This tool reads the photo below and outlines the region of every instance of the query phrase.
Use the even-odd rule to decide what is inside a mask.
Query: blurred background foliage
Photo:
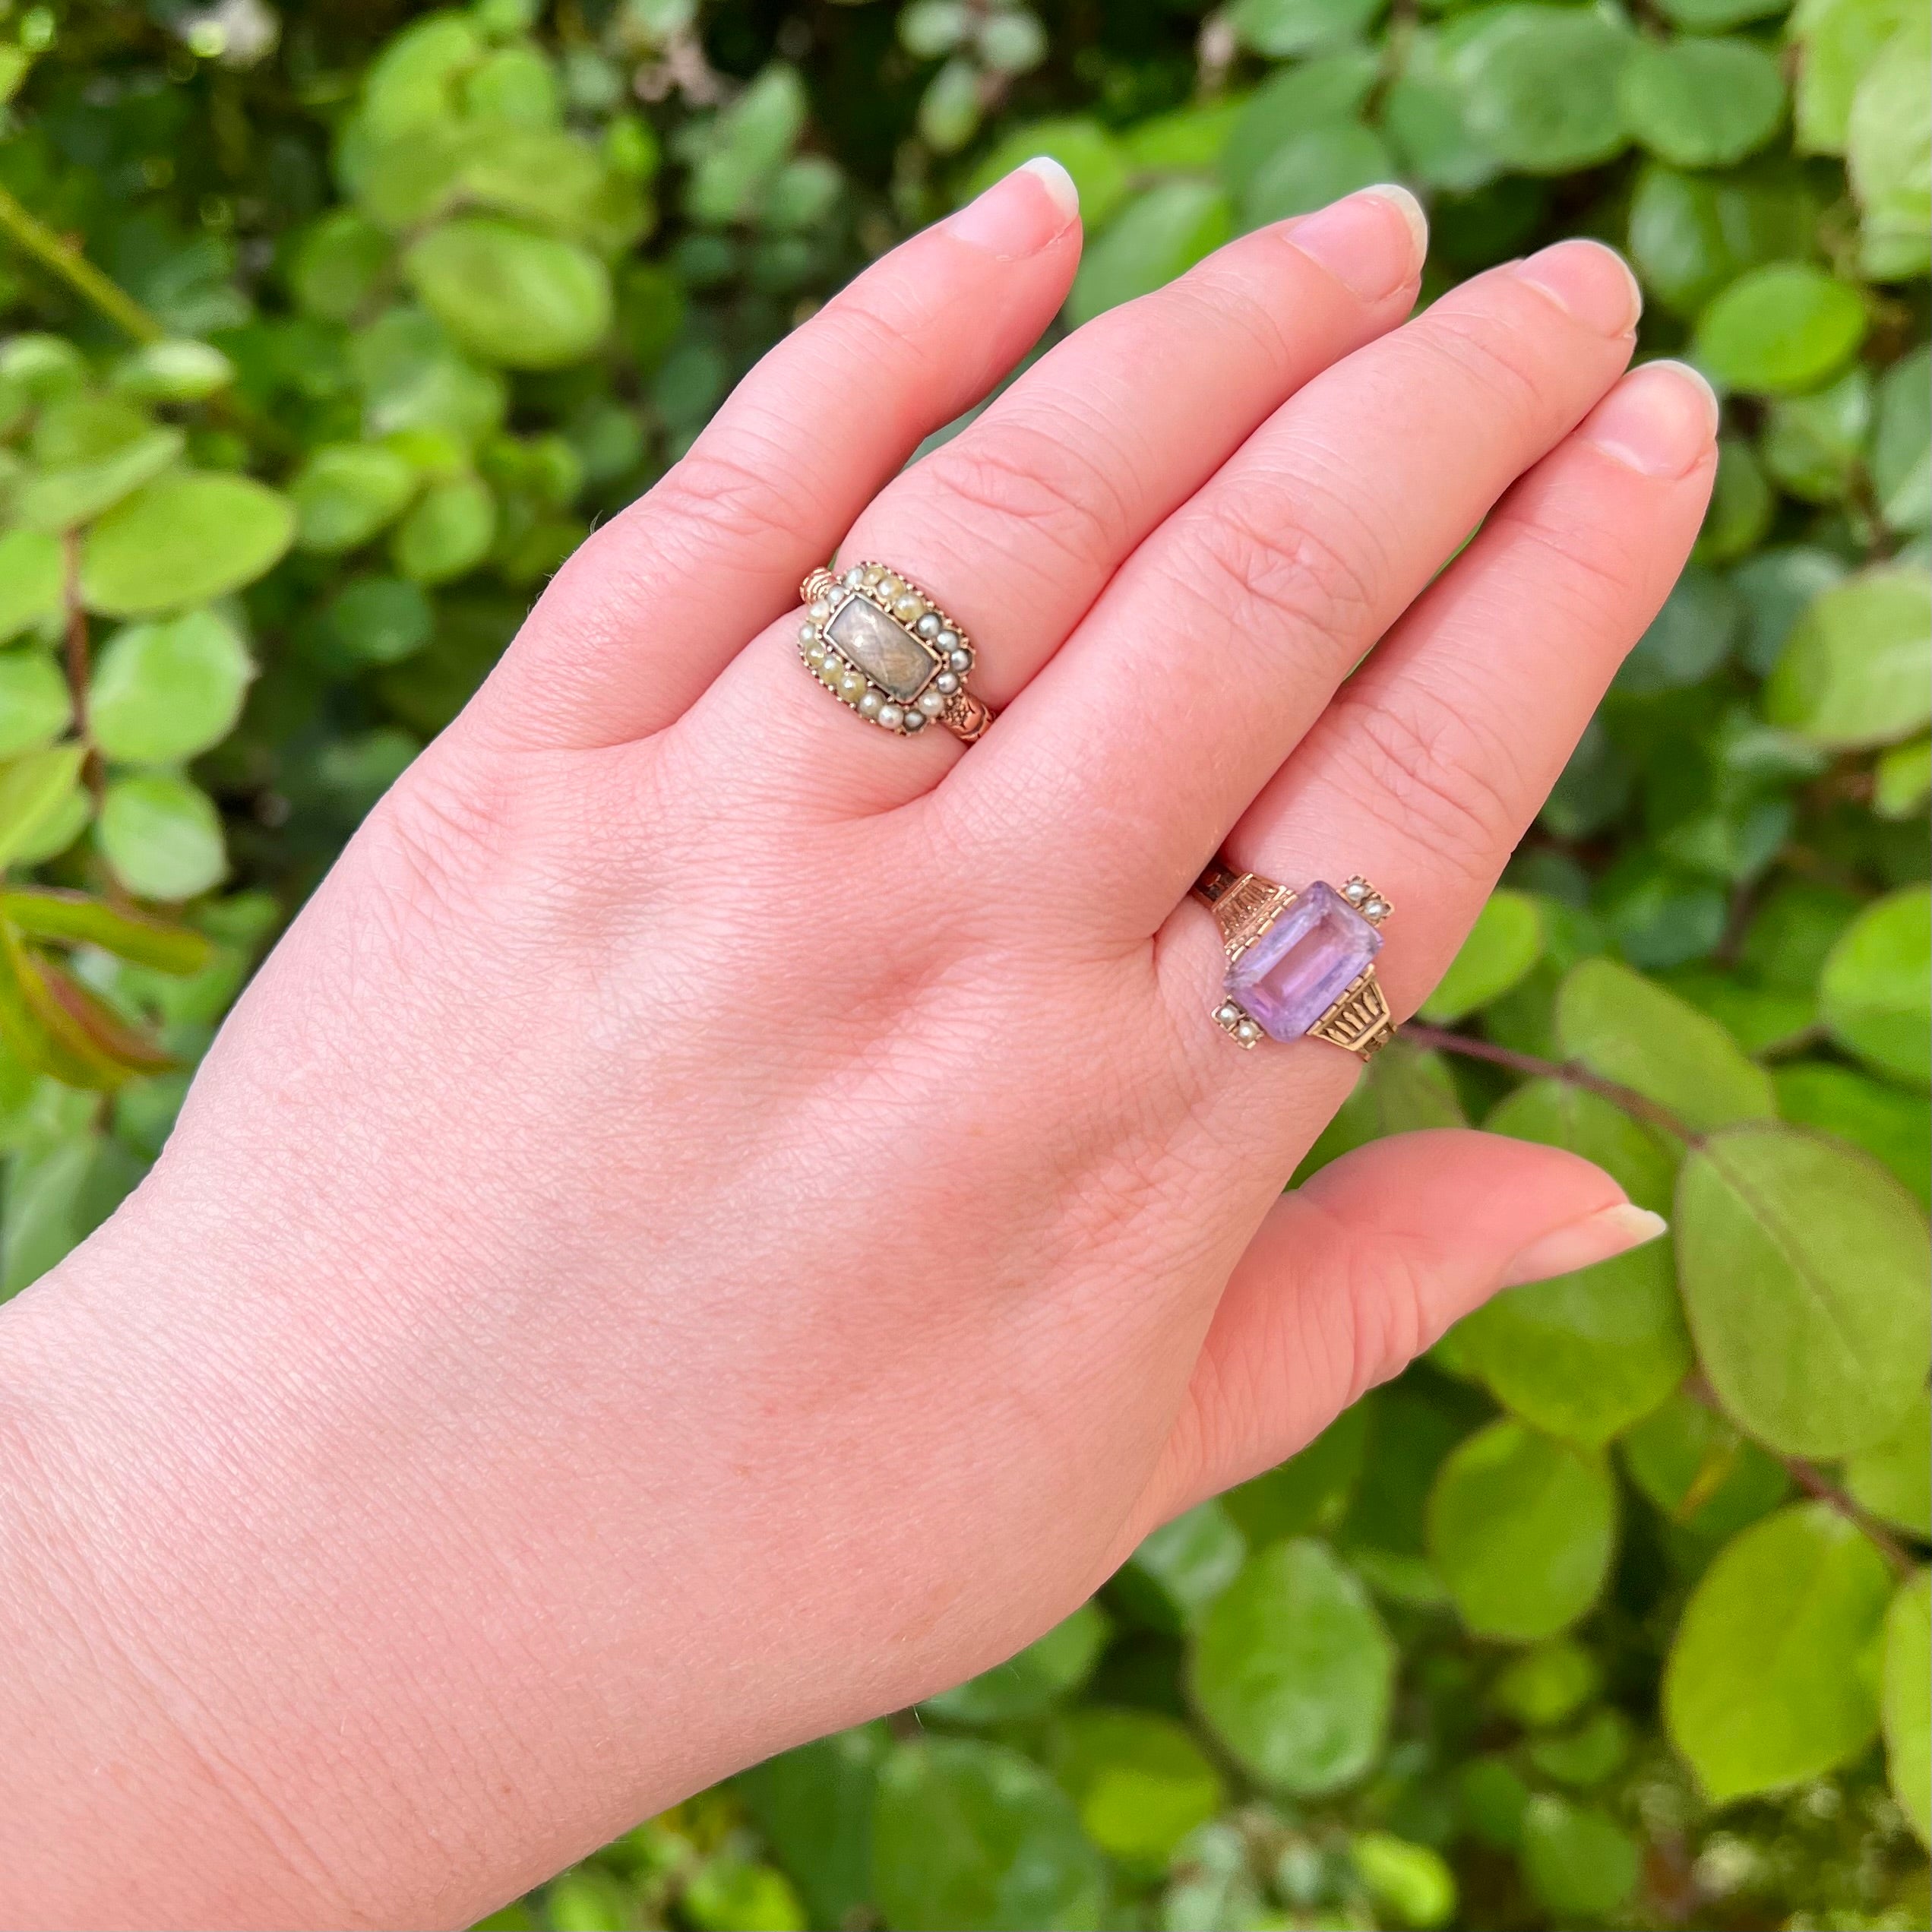
[[[1674,1220],[1673,1241],[1500,1298],[1284,1466],[1158,1532],[1094,1602],[1003,1668],[898,1716],[805,1747],[653,1820],[490,1923],[685,1927],[1925,1927],[1928,1817],[1927,828],[1932,667],[1927,449],[1928,29],[1923,0],[477,0],[470,6],[0,3],[0,1295],[30,1282],[107,1214],[157,1153],[194,1063],[251,966],[372,803],[466,699],[560,558],[676,459],[738,374],[868,258],[1030,153],[1056,154],[1080,182],[1091,239],[1065,326],[1156,286],[1232,234],[1387,178],[1415,186],[1434,223],[1428,298],[1477,268],[1577,232],[1624,248],[1648,291],[1643,352],[1689,355],[1726,397],[1722,470],[1698,551],[1409,1041],[1377,1061],[1310,1161],[1403,1128],[1462,1121],[1578,1149]]]

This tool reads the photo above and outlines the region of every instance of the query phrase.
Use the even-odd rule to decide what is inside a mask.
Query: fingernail
[[[1079,198],[1075,183],[1064,166],[1048,156],[1039,156],[1027,161],[994,184],[942,224],[949,233],[1007,261],[1034,254],[1064,232],[1079,213]]]
[[[1578,239],[1558,242],[1516,265],[1513,274],[1552,299],[1568,314],[1607,337],[1621,336],[1634,328],[1643,309],[1643,297],[1636,280],[1620,255],[1600,242]]]
[[[1504,1270],[1503,1286],[1512,1287],[1573,1272],[1605,1260],[1659,1238],[1668,1231],[1664,1217],[1627,1202],[1597,1212],[1541,1236],[1513,1257]]]
[[[1579,432],[1582,438],[1636,472],[1652,477],[1674,478],[1684,476],[1704,457],[1715,440],[1719,419],[1719,400],[1708,381],[1695,368],[1679,361],[1662,360],[1646,364],[1627,375],[1586,419]]]
[[[1377,302],[1416,279],[1426,249],[1428,225],[1420,204],[1406,188],[1392,184],[1369,187],[1289,224],[1287,234],[1295,247],[1333,275],[1364,302]]]

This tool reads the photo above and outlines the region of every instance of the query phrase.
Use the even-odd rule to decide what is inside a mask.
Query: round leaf
[[[419,478],[413,466],[395,451],[372,443],[326,444],[311,454],[289,486],[297,517],[296,545],[306,552],[330,555],[347,552],[365,542],[399,515],[415,491]]]
[[[1718,1554],[1684,1608],[1663,1678],[1665,1728],[1714,1803],[1791,1786],[1850,1762],[1868,1746],[1878,1727],[1877,1703],[1867,1658],[1885,1613],[1891,1582],[1885,1562],[1855,1527],[1827,1506],[1811,1502],[1791,1507],[1744,1531]]]
[[[1104,1852],[1131,1868],[1159,1873],[1184,1837],[1219,1810],[1225,1795],[1222,1778],[1184,1727],[1170,1719],[1145,1712],[1101,1707],[1080,1709],[1063,1722],[1051,1748],[1051,1763],[1060,1782],[1074,1798],[1087,1835]]]
[[[1304,1540],[1277,1544],[1258,1554],[1205,1613],[1192,1645],[1187,1668],[1193,1696],[1206,1722],[1231,1753],[1262,1783],[1277,1790],[1312,1797],[1356,1782],[1379,1757],[1385,1740],[1395,1667],[1395,1649],[1361,1582],[1320,1543]]]
[[[1428,1534],[1430,1557],[1466,1625],[1476,1633],[1518,1642],[1534,1642],[1564,1630],[1589,1609],[1603,1587],[1617,1538],[1615,1485],[1601,1456],[1538,1434],[1512,1420],[1492,1423],[1459,1446],[1440,1471],[1428,1501]]]
[[[1858,350],[1866,330],[1864,305],[1856,288],[1807,263],[1772,263],[1741,276],[1709,305],[1698,324],[1692,350],[1698,364],[1722,384],[1740,391],[1774,394],[1802,392],[1818,387],[1838,372]]]
[[[1383,10],[1387,0],[1237,0],[1227,14],[1228,23],[1242,43],[1256,52],[1273,57],[1304,55],[1336,43],[1349,41],[1362,33]]]
[[[201,610],[181,617],[130,625],[109,639],[94,672],[88,698],[88,731],[103,756],[112,761],[153,765],[179,763],[210,748],[227,735],[238,719],[253,669],[245,645],[229,621],[212,611]]]
[[[1038,1932],[1040,1927],[1083,1932],[1100,1925],[1105,1895],[1104,1870],[1099,1855],[1083,1836],[1073,1804],[1042,1770],[1014,1750],[972,1741],[936,1738],[903,1747],[889,1758],[881,1772],[873,1823],[874,1894],[887,1923],[900,1932]]]
[[[0,651],[0,760],[11,760],[22,753],[49,743],[65,730],[72,716],[69,688],[62,671],[45,653],[31,649]]]
[[[172,773],[157,773],[118,779],[109,786],[96,831],[104,855],[120,883],[140,897],[176,902],[193,897],[218,884],[226,872],[226,849],[220,817],[210,799],[185,779]]]
[[[1892,565],[1873,570],[1822,590],[1793,628],[1763,695],[1768,719],[1830,748],[1855,748],[1897,741],[1923,729],[1932,718],[1932,572]]]
[[[1924,1218],[1915,1200],[1875,1162],[1842,1143],[1785,1126],[1753,1124],[1725,1130],[1690,1151],[1680,1177],[1674,1219],[1681,1289],[1702,1366],[1727,1411],[1763,1442],[1789,1453],[1829,1458],[1879,1441],[1897,1425],[1932,1365],[1932,1315],[1924,1289],[1931,1263]]]
[[[1131,203],[1086,250],[1067,304],[1069,316],[1077,324],[1165,283],[1222,243],[1231,231],[1233,217],[1226,197],[1219,188],[1206,182],[1176,179],[1156,185]]]
[[[1529,972],[1541,955],[1545,941],[1542,916],[1538,902],[1530,896],[1501,887],[1492,893],[1456,957],[1421,1009],[1421,1017],[1437,1024],[1452,1024],[1507,992]]]
[[[1474,138],[1508,167],[1532,174],[1560,174],[1606,162],[1624,148],[1627,138],[1617,96],[1618,76],[1632,43],[1627,32],[1595,11],[1528,5],[1503,6],[1478,17],[1453,54],[1453,71],[1463,88],[1468,124]]]
[[[352,579],[333,597],[324,615],[328,632],[342,657],[354,662],[390,664],[411,656],[428,642],[434,625],[434,612],[428,599],[415,583],[392,577],[366,577]]]
[[[1924,274],[1932,257],[1932,32],[1922,11],[1889,42],[1858,86],[1847,125],[1846,169],[1864,217],[1860,267],[1875,280],[1897,280]]]
[[[936,1716],[956,1724],[985,1725],[1036,1716],[1077,1690],[1092,1673],[1108,1638],[1108,1619],[1099,1606],[1089,1602],[1007,1661],[925,1701],[922,1707]]]
[[[397,527],[390,548],[397,567],[406,577],[420,584],[435,585],[451,581],[476,568],[488,553],[497,527],[496,507],[489,488],[480,478],[463,476],[431,485]]]
[[[444,223],[413,245],[403,264],[411,284],[457,340],[485,360],[506,368],[538,369],[562,366],[584,359],[608,332],[612,314],[610,281],[601,261],[584,248],[492,217],[466,217]]]
[[[1847,929],[1826,957],[1820,984],[1820,1013],[1834,1037],[1876,1070],[1923,1089],[1928,1084],[1928,1061],[1932,1059],[1932,1032],[1927,1016],[1927,985],[1932,979],[1932,890],[1919,886],[1905,887],[1872,903]]]
[[[65,571],[61,544],[57,536],[17,529],[0,534],[0,643],[5,643],[60,610]]]
[[[1932,1573],[1922,1570],[1898,1589],[1888,1610],[1883,1628],[1881,1687],[1881,1722],[1886,1744],[1888,1777],[1895,1795],[1921,1841],[1932,1845]]]
[[[1639,42],[1633,47],[1620,76],[1620,99],[1629,131],[1641,146],[1673,165],[1693,169],[1731,166],[1763,146],[1775,133],[1784,112],[1784,84],[1774,56],[1747,40],[1687,38]]]
[[[1854,1500],[1874,1516],[1905,1529],[1921,1539],[1932,1541],[1932,1402],[1922,1390],[1890,1435],[1848,1457],[1843,1466],[1843,1484]]]
[[[80,576],[81,596],[89,609],[110,616],[138,618],[207,602],[262,577],[283,556],[293,539],[296,514],[287,499],[251,479],[234,475],[179,471],[163,476],[122,501],[90,528],[82,546]]]
[[[1787,1121],[1844,1139],[1877,1158],[1920,1198],[1921,1205],[1932,1208],[1932,1107],[1924,1096],[1902,1091],[1840,1064],[1802,1060],[1781,1065],[1773,1074],[1781,1116]]]
[[[1630,1835],[1595,1807],[1580,1807],[1550,1794],[1532,1797],[1524,1811],[1520,1829],[1519,1858],[1531,1890],[1553,1913],[1593,1919],[1608,1918],[1617,1912],[1635,1888],[1642,1865],[1640,1849]]]

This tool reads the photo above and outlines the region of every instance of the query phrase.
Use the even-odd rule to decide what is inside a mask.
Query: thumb
[[[1630,1203],[1615,1180],[1568,1151],[1473,1130],[1409,1133],[1374,1142],[1336,1160],[1276,1204],[1234,1271],[1207,1336],[1163,1464],[1149,1495],[1148,1527],[1276,1463],[1305,1443],[1369,1387],[1396,1374],[1453,1323],[1500,1289],[1579,1270],[1666,1232],[1662,1217]]]

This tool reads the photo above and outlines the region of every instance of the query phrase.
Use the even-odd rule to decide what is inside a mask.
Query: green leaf
[[[1775,1115],[1775,1096],[1768,1076],[1746,1058],[1722,1026],[1650,980],[1611,960],[1592,958],[1579,962],[1557,989],[1556,1026],[1563,1052],[1600,1075],[1648,1096],[1696,1130]]]
[[[1302,1539],[1260,1551],[1209,1608],[1197,1631],[1187,1660],[1187,1681],[1196,1705],[1221,1743],[1254,1777],[1272,1789],[1316,1797],[1358,1782],[1380,1755],[1386,1738],[1396,1661],[1395,1649],[1359,1579],[1320,1543]]]
[[[1526,1728],[1543,1729],[1560,1724],[1577,1712],[1599,1693],[1602,1681],[1602,1668],[1593,1653],[1571,1640],[1559,1638],[1537,1646],[1514,1658],[1497,1676],[1489,1692],[1491,1703]]]
[[[1844,932],[1826,960],[1820,984],[1821,1016],[1833,1037],[1874,1070],[1923,1090],[1928,1084],[1928,1061],[1932,1059],[1932,1029],[1927,1015],[1927,983],[1932,982],[1932,892],[1921,886],[1905,887],[1871,903]]]
[[[1604,1812],[1595,1807],[1579,1806],[1552,1794],[1541,1794],[1530,1798],[1522,1820],[1519,1855],[1526,1877],[1535,1896],[1554,1914],[1607,1919],[1617,1913],[1635,1889],[1641,1868],[1641,1854],[1635,1840]]]
[[[1350,1843],[1350,1858],[1357,1875],[1374,1899],[1402,1926],[1428,1929],[1449,1924],[1454,1914],[1458,1897],[1454,1874],[1439,1854],[1430,1848],[1383,1830],[1355,1833]]]
[[[104,903],[81,893],[33,887],[0,892],[0,915],[27,937],[92,945],[133,963],[172,975],[189,975],[203,971],[212,961],[213,947],[206,935],[191,928]]]
[[[1089,236],[1104,227],[1130,195],[1129,166],[1119,140],[1097,120],[1085,115],[1029,122],[1013,128],[997,143],[969,175],[961,200],[971,199],[1031,158],[1043,155],[1060,162],[1071,175],[1079,192],[1081,218]]]
[[[1924,1096],[1899,1091],[1844,1066],[1820,1061],[1805,1061],[1783,1064],[1772,1073],[1780,1114],[1786,1121],[1845,1140],[1880,1160],[1927,1206],[1932,1206],[1932,1105]]]
[[[1456,43],[1451,71],[1464,91],[1467,121],[1474,138],[1508,167],[1531,174],[1560,175],[1608,161],[1621,151],[1628,141],[1618,98],[1619,75],[1633,42],[1628,32],[1593,11],[1533,5],[1507,5],[1475,16]]]
[[[1723,1130],[1690,1152],[1680,1177],[1674,1220],[1681,1291],[1702,1366],[1728,1412],[1765,1443],[1788,1453],[1816,1457],[1841,1455],[1880,1440],[1895,1427],[1932,1366],[1932,1316],[1923,1289],[1931,1262],[1924,1214],[1899,1184],[1872,1159],[1842,1143],[1788,1127],[1753,1124]]]
[[[1633,1428],[1617,1445],[1626,1469],[1635,1486],[1675,1528],[1701,1545],[1722,1541],[1784,1502],[1791,1487],[1782,1466],[1714,1410],[1687,1394],[1678,1393]]]
[[[297,515],[296,546],[305,552],[333,555],[356,549],[386,527],[406,508],[419,481],[414,466],[395,451],[377,444],[356,443],[324,445],[309,455],[291,482],[289,492]]]
[[[1226,14],[1228,24],[1241,43],[1253,52],[1272,58],[1306,55],[1355,38],[1366,30],[1382,11],[1387,0],[1236,0]]]
[[[81,548],[79,587],[89,609],[112,617],[145,617],[204,603],[252,582],[270,570],[289,549],[295,531],[295,511],[287,499],[249,479],[227,474],[176,470],[156,479],[117,504],[89,530]]]
[[[1878,819],[1896,821],[1915,817],[1932,798],[1932,739],[1922,738],[1883,750],[1875,762],[1873,772],[1872,810]]]
[[[1369,185],[1388,180],[1399,171],[1388,148],[1377,133],[1357,122],[1320,123],[1299,131],[1276,147],[1256,171],[1241,200],[1241,214],[1244,226],[1255,228],[1311,211]]]
[[[580,361],[595,350],[609,329],[612,311],[612,289],[604,264],[583,248],[492,217],[460,217],[432,229],[406,252],[403,267],[412,286],[457,342],[488,362],[513,369],[548,369]]]
[[[870,1899],[873,1828],[877,1768],[889,1745],[884,1725],[860,1727],[815,1741],[739,1774],[732,1785],[802,1892],[817,1923],[841,1925]]]
[[[1247,1557],[1248,1541],[1219,1499],[1211,1499],[1156,1529],[1143,1539],[1115,1580],[1116,1601],[1166,1634],[1180,1635],[1237,1575]]]
[[[43,652],[30,648],[0,652],[0,761],[51,742],[67,729],[72,715],[68,681],[59,668]]]
[[[173,773],[155,773],[117,779],[108,788],[96,833],[103,855],[119,882],[139,896],[163,901],[179,901],[195,896],[221,881],[228,868],[220,817],[210,798],[187,780]]]
[[[1857,353],[1867,328],[1864,304],[1856,288],[1807,263],[1769,264],[1741,276],[1712,302],[1700,319],[1693,345],[1693,359],[1719,384],[1739,391],[1770,394],[1798,393],[1818,387],[1833,377]]]
[[[1210,183],[1177,179],[1153,186],[1130,204],[1087,248],[1068,302],[1068,317],[1077,326],[1105,311],[1162,286],[1219,245],[1232,231],[1232,212],[1225,195]]]
[[[1629,1720],[1617,1709],[1609,1708],[1597,1710],[1567,1733],[1540,1737],[1529,1741],[1526,1754],[1535,1769],[1554,1782],[1585,1790],[1602,1785],[1622,1768],[1631,1754],[1632,1733]]]
[[[1493,891],[1458,953],[1421,1009],[1421,1017],[1435,1024],[1452,1025],[1508,991],[1531,971],[1544,951],[1545,936],[1541,908],[1533,896],[1505,888]]]
[[[1737,639],[1744,612],[1738,593],[1724,577],[1695,562],[1684,569],[1656,616],[1620,667],[1614,681],[1619,691],[1646,695],[1692,685],[1709,676],[1729,655]]]
[[[1826,388],[1806,396],[1781,399],[1772,403],[1760,444],[1765,466],[1786,494],[1821,504],[1842,501],[1857,482],[1872,416],[1873,393],[1870,375],[1862,365],[1856,365]]]
[[[1898,1589],[1888,1609],[1883,1627],[1881,1686],[1881,1716],[1890,1787],[1921,1842],[1932,1843],[1932,1573],[1922,1569]]]
[[[5,1232],[0,1241],[0,1301],[43,1275],[103,1222],[141,1178],[141,1168],[132,1155],[115,1140],[85,1132],[32,1153],[15,1154],[7,1162]]]
[[[1105,1896],[1105,1871],[1099,1855],[1083,1836],[1072,1804],[1041,1769],[1014,1750],[971,1741],[934,1738],[896,1750],[881,1770],[874,1822],[874,1896],[887,1924],[904,1932],[1082,1932],[1100,1925]]]
[[[337,651],[346,662],[387,665],[397,662],[420,650],[432,636],[435,615],[429,600],[417,584],[396,577],[370,576],[349,579],[324,609],[323,622]]]
[[[1375,1058],[1310,1151],[1294,1177],[1297,1185],[1328,1162],[1371,1140],[1393,1134],[1467,1124],[1453,1078],[1440,1055],[1413,1048],[1399,1040]]]
[[[431,485],[397,528],[391,545],[392,556],[403,576],[419,583],[433,586],[451,581],[475,568],[488,554],[497,530],[497,505],[488,485],[478,476],[461,476]]]
[[[1697,564],[1723,563],[1740,558],[1763,541],[1775,518],[1776,499],[1752,445],[1741,437],[1722,436],[1719,440],[1719,465],[1711,499],[1691,555]]]
[[[85,748],[69,743],[29,751],[0,766],[0,867],[12,865],[67,808],[68,801],[77,789]]]
[[[1491,182],[1500,170],[1497,159],[1469,128],[1466,93],[1458,81],[1444,37],[1429,27],[1412,28],[1402,49],[1401,69],[1387,90],[1383,107],[1383,127],[1402,159],[1404,176],[1425,187],[1466,194]]]
[[[1796,624],[1764,692],[1764,713],[1770,721],[1835,750],[1889,743],[1911,736],[1932,720],[1932,572],[1896,565],[1874,568],[1820,592]]]
[[[1238,109],[1220,157],[1221,172],[1232,193],[1244,194],[1257,173],[1283,142],[1313,127],[1358,121],[1379,77],[1377,58],[1366,49],[1352,49],[1278,68]]]
[[[88,729],[98,750],[111,762],[165,765],[182,762],[213,746],[227,735],[238,720],[254,668],[242,638],[226,618],[206,609],[172,618],[127,626],[109,638],[95,669],[88,696]]]
[[[1247,1545],[1255,1548],[1297,1536],[1329,1533],[1336,1529],[1353,1500],[1364,1467],[1375,1403],[1364,1400],[1342,1412],[1321,1434],[1281,1464],[1225,1493],[1219,1504]]]
[[[1800,152],[1842,153],[1845,150],[1852,105],[1859,85],[1888,41],[1918,14],[1915,0],[1799,0],[1789,24],[1789,36],[1800,52],[1795,96],[1795,144]]]
[[[1922,531],[1932,526],[1932,350],[1923,347],[1902,358],[1885,372],[1878,385],[1876,428],[1869,460],[1872,483],[1885,523],[1895,532]]]
[[[1538,1428],[1570,1440],[1598,1447],[1662,1403],[1691,1366],[1690,1348],[1678,1304],[1670,1244],[1658,1241],[1570,1274],[1505,1290],[1456,1326],[1462,1361],[1510,1409]],[[1607,1100],[1573,1083],[1548,1080],[1526,1084],[1488,1117],[1489,1130],[1571,1150],[1607,1170],[1636,1203],[1658,1211],[1668,1206],[1672,1164],[1658,1143]]]
[[[1849,1763],[1867,1748],[1878,1728],[1878,1706],[1867,1658],[1880,1630],[1891,1586],[1886,1563],[1855,1528],[1826,1505],[1808,1502],[1789,1507],[1743,1532],[1717,1556],[1686,1606],[1665,1669],[1663,1712],[1667,1731],[1714,1804],[1787,1788]]]
[[[1752,170],[1725,177],[1689,176],[1650,162],[1640,171],[1631,202],[1627,235],[1630,255],[1646,287],[1674,313],[1693,317],[1706,302],[1747,268],[1785,258],[1801,258],[1810,251],[1818,211],[1812,191],[1802,176],[1787,171]]]
[[[310,315],[334,321],[348,321],[376,293],[388,264],[393,245],[389,235],[358,210],[345,207],[330,210],[302,232],[289,257],[288,275],[290,289],[299,306]]]
[[[1922,1540],[1932,1540],[1932,1402],[1922,1390],[1889,1435],[1848,1457],[1842,1469],[1845,1488],[1855,1500],[1874,1516],[1908,1530]]]
[[[1221,1776],[1183,1725],[1167,1717],[1137,1710],[1086,1706],[1061,1721],[1049,1747],[1048,1761],[1057,1778],[1075,1802],[1085,1833],[1102,1851],[1132,1870],[1156,1875],[1162,1872],[1181,1839],[1220,1810],[1225,1794]]]
[[[1846,164],[1851,185],[1863,213],[1860,267],[1876,280],[1895,281],[1924,274],[1932,259],[1932,26],[1921,11],[1886,43],[1857,87],[1847,126]]]
[[[1760,147],[1777,131],[1784,112],[1785,85],[1775,58],[1755,43],[1742,39],[1639,40],[1632,48],[1620,76],[1619,98],[1629,132],[1640,145],[1674,166],[1696,169],[1732,166]]]
[[[14,517],[26,528],[52,534],[87,523],[167,470],[181,454],[186,439],[178,428],[144,425],[137,433],[95,460],[43,470],[30,476],[17,496]]]
[[[924,1701],[922,1710],[952,1723],[983,1726],[1039,1715],[1058,1701],[1074,1693],[1091,1674],[1108,1640],[1108,1619],[1097,1605],[1089,1602],[1004,1663]]]
[[[1429,1498],[1428,1529],[1430,1556],[1469,1629],[1480,1635],[1526,1643],[1554,1635],[1585,1614],[1602,1590],[1617,1538],[1615,1486],[1602,1456],[1538,1434],[1512,1420],[1494,1422],[1466,1440],[1443,1465]]]
[[[62,606],[64,567],[61,545],[56,537],[25,530],[11,530],[0,534],[0,643],[7,643],[58,613]]]

